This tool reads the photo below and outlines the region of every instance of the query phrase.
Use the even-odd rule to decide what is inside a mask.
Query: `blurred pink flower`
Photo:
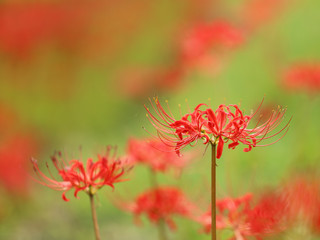
[[[91,195],[96,193],[101,188],[106,185],[114,189],[114,184],[120,182],[128,180],[122,178],[130,169],[127,161],[121,159],[116,157],[115,154],[110,155],[111,148],[109,146],[105,155],[98,155],[98,159],[95,163],[90,157],[87,161],[85,168],[82,162],[78,160],[71,160],[67,165],[62,158],[60,152],[57,157],[56,155],[51,158],[53,164],[62,179],[61,181],[55,179],[50,170],[48,164],[46,164],[51,177],[47,177],[40,169],[36,160],[32,159],[34,170],[38,177],[37,182],[52,189],[60,191],[64,191],[62,195],[63,200],[69,201],[64,194],[69,190],[74,189],[74,195],[76,198],[79,191],[83,191]]]
[[[270,133],[282,122],[286,109],[278,108],[278,111],[273,111],[269,119],[260,125],[259,121],[254,128],[248,128],[250,121],[256,114],[258,110],[250,115],[244,115],[237,105],[220,105],[215,112],[210,108],[201,111],[201,107],[207,107],[207,105],[202,103],[197,106],[192,113],[185,114],[178,120],[173,116],[169,108],[166,112],[156,97],[154,100],[154,105],[150,99],[151,106],[155,113],[153,113],[145,106],[148,113],[147,116],[153,126],[156,128],[158,137],[168,146],[174,148],[177,154],[180,155],[180,150],[188,145],[198,141],[199,139],[204,141],[204,144],[217,144],[217,158],[221,157],[224,145],[224,143],[231,141],[227,147],[233,149],[241,143],[248,146],[244,151],[249,152],[253,147],[257,147],[270,145],[280,140],[287,132],[290,121],[278,131],[272,134]],[[283,135],[274,142],[264,145],[258,144],[263,140],[271,138],[279,134],[284,131]]]

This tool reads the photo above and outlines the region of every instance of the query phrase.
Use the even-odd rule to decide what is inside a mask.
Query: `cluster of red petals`
[[[301,90],[301,89],[306,90],[310,92],[319,92],[320,90],[320,65],[319,63],[311,64],[303,63],[301,64],[297,64],[288,69],[284,74],[284,82],[286,86],[290,89],[294,89]]]
[[[34,179],[41,184],[58,191],[64,191],[62,195],[63,200],[69,201],[65,195],[66,191],[74,189],[74,195],[76,198],[79,191],[83,191],[89,194],[95,194],[97,190],[107,185],[114,189],[114,184],[119,182],[126,181],[126,179],[122,179],[123,176],[129,169],[126,161],[116,157],[115,154],[110,155],[111,148],[108,148],[106,154],[102,156],[98,155],[98,159],[95,163],[91,158],[87,159],[86,168],[80,160],[71,160],[68,165],[62,158],[60,153],[51,158],[53,165],[62,179],[59,182],[52,174],[47,163],[47,167],[51,177],[47,177],[39,168],[37,161],[33,159],[32,161],[34,169],[39,179]]]
[[[216,218],[216,223],[217,229],[233,229],[234,236],[230,239],[245,240],[249,235],[259,240],[266,236],[277,233],[285,229],[283,224],[284,220],[283,214],[286,208],[285,202],[276,195],[270,194],[262,197],[254,207],[251,207],[252,198],[252,194],[247,194],[238,198],[225,198],[217,201],[216,204],[218,211]],[[209,233],[211,230],[211,210],[210,210],[197,219],[203,226],[204,233]]]
[[[160,140],[154,139],[138,140],[140,139],[130,139],[128,142],[128,154],[131,160],[136,163],[147,164],[153,171],[157,171],[164,172],[171,168],[178,169],[178,170],[182,168],[186,165],[189,160],[187,157],[180,158],[167,146],[163,144]]]
[[[172,230],[176,229],[176,225],[172,219],[173,215],[179,215],[185,217],[192,218],[192,211],[194,207],[186,198],[181,190],[173,187],[157,187],[159,188],[152,189],[143,193],[136,198],[135,203],[130,206],[129,210],[133,213],[138,221],[138,217],[143,214],[146,214],[151,222],[156,223],[163,220]]]
[[[204,140],[204,144],[210,143],[217,144],[217,158],[221,157],[223,149],[225,143],[230,142],[227,147],[233,149],[241,143],[248,146],[243,150],[246,152],[250,151],[253,147],[266,146],[274,143],[280,140],[285,134],[288,129],[289,122],[280,130],[272,134],[271,133],[281,122],[287,109],[278,108],[278,111],[273,111],[270,117],[262,124],[257,123],[255,127],[249,129],[248,125],[257,112],[250,115],[244,115],[237,105],[220,105],[215,112],[210,107],[203,110],[200,108],[209,107],[205,104],[199,104],[192,113],[184,114],[178,121],[172,114],[169,108],[166,112],[156,97],[153,104],[150,99],[150,103],[155,113],[153,113],[145,106],[149,115],[147,115],[152,125],[156,128],[158,136],[167,146],[174,147],[177,154],[180,155],[180,149],[200,139]],[[284,131],[286,132],[276,141],[266,145],[259,144],[262,140],[271,138]]]

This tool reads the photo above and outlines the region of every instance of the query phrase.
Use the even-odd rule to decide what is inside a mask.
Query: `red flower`
[[[118,182],[126,181],[126,179],[120,179],[128,169],[126,169],[126,162],[114,156],[110,156],[110,152],[111,148],[108,148],[106,154],[102,156],[98,155],[98,161],[94,162],[91,158],[87,159],[86,168],[82,165],[84,164],[78,160],[71,160],[68,166],[63,160],[60,153],[57,155],[62,159],[58,160],[57,156],[53,156],[51,160],[63,181],[56,180],[51,173],[48,164],[47,165],[50,174],[50,178],[48,177],[39,169],[37,161],[33,159],[32,161],[34,169],[40,179],[37,182],[58,191],[64,191],[62,195],[63,200],[69,201],[65,195],[66,191],[73,189],[75,190],[74,195],[76,198],[79,191],[83,191],[89,194],[95,194],[97,190],[107,185],[114,189],[114,184]]]
[[[311,64],[304,63],[300,64],[297,64],[288,69],[284,74],[284,82],[286,86],[290,89],[299,89],[297,90],[303,89],[307,90],[310,92],[319,92],[320,90],[320,65],[319,63],[315,64]]]
[[[178,215],[186,217],[191,217],[191,213],[193,206],[186,198],[182,192],[178,189],[173,187],[161,187],[152,189],[144,193],[137,197],[135,203],[131,205],[128,209],[138,218],[142,214],[146,214],[151,222],[157,223],[161,220],[164,220],[172,230],[176,229],[176,225],[172,219],[173,215]]]
[[[217,201],[216,204],[218,211],[216,218],[216,223],[217,229],[232,229],[234,234],[233,239],[242,240],[247,239],[246,236],[252,236],[262,240],[262,237],[282,231],[285,227],[284,222],[286,210],[287,202],[279,197],[279,195],[274,194],[270,194],[263,196],[253,209],[251,206],[252,194],[247,194],[238,198],[225,198]],[[210,210],[198,218],[197,221],[203,225],[205,234],[211,232],[211,208]]]
[[[167,113],[159,102],[157,98],[154,98],[155,106],[150,99],[151,106],[154,110],[155,114],[151,113],[149,109],[145,106],[149,114],[147,116],[152,124],[157,130],[158,137],[167,145],[175,148],[176,153],[179,155],[182,148],[200,139],[204,139],[204,144],[210,143],[217,144],[217,158],[221,157],[224,145],[224,143],[231,141],[227,147],[233,149],[240,143],[249,146],[243,150],[246,152],[250,151],[253,147],[270,145],[280,140],[287,132],[290,120],[283,128],[271,135],[269,135],[281,122],[287,109],[278,108],[278,111],[274,111],[266,122],[258,126],[259,122],[254,128],[247,128],[250,122],[257,112],[250,115],[244,115],[237,105],[220,105],[215,112],[210,108],[203,110],[199,109],[207,104],[199,104],[192,113],[182,116],[180,120],[176,120],[169,109]],[[270,144],[264,145],[259,144],[262,140],[270,138],[284,131],[286,130],[284,134],[277,140]]]
[[[280,232],[284,230],[288,227],[289,222],[288,221],[288,212],[290,203],[286,197],[281,193],[270,192],[263,195],[257,203],[254,208],[249,211],[247,217],[246,221],[247,221],[250,227],[250,234],[259,237],[266,235],[275,234]]]
[[[185,157],[186,158],[179,158],[174,152],[170,151],[169,147],[164,145],[160,140],[146,140],[130,139],[128,143],[128,153],[132,160],[132,161],[144,164],[149,165],[153,171],[158,171],[165,172],[169,168],[173,168],[180,169],[185,166],[189,159]]]

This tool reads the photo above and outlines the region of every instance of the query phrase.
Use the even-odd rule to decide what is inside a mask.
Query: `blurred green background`
[[[75,199],[69,192],[70,202],[63,202],[60,193],[34,183],[28,176],[32,174],[29,158],[35,157],[43,168],[56,149],[77,157],[81,146],[84,157],[93,157],[108,145],[117,145],[121,154],[125,154],[128,137],[149,137],[142,127],[153,130],[145,116],[143,104],[148,103],[148,97],[158,96],[161,101],[168,99],[171,110],[178,114],[178,104],[182,105],[182,111],[187,112],[186,97],[191,108],[202,102],[209,103],[214,109],[221,104],[240,104],[247,114],[264,100],[263,106],[287,106],[286,122],[293,116],[289,131],[283,139],[272,146],[254,149],[248,153],[243,153],[241,145],[234,150],[224,150],[222,158],[218,162],[217,175],[218,197],[240,196],[248,192],[261,192],[266,188],[277,186],[295,173],[306,172],[317,172],[319,165],[320,102],[319,91],[310,92],[303,89],[290,90],[284,85],[283,72],[296,62],[320,63],[320,2],[316,0],[273,1],[261,0],[234,0],[214,1],[204,0],[150,1],[146,0],[102,1],[0,1],[0,147],[0,174],[0,239],[20,240],[89,239],[94,238],[88,197],[83,193],[79,193],[80,199]],[[136,166],[128,182],[117,184],[114,193],[107,186],[99,192],[98,215],[102,239],[157,239],[156,229],[146,220],[142,226],[134,225],[131,214],[119,210],[112,202],[133,200],[136,195],[149,187],[147,170],[142,166]],[[183,65],[179,57],[181,40],[189,28],[197,24],[218,20],[228,21],[241,30],[245,40],[237,47],[220,46],[209,48],[204,58],[195,63]],[[159,175],[160,183],[180,186],[191,199],[206,210],[209,202],[209,174],[210,156],[209,151],[187,167],[179,178],[171,174]],[[201,234],[199,224],[177,217],[178,230],[170,234],[170,239],[209,239],[207,235]],[[166,70],[176,69],[183,71],[178,77],[167,77]],[[252,2],[260,2],[262,7],[249,9],[244,11]],[[198,150],[203,153],[206,147],[199,143]]]

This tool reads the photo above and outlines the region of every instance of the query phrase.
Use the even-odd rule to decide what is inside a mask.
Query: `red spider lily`
[[[175,148],[176,153],[180,156],[180,149],[200,139],[204,139],[204,144],[210,143],[217,144],[217,158],[221,157],[224,145],[224,143],[231,141],[227,147],[233,149],[241,143],[248,146],[244,151],[248,152],[254,147],[265,146],[270,145],[280,140],[287,132],[290,121],[279,131],[272,134],[271,133],[281,122],[287,109],[278,108],[278,111],[273,111],[269,119],[259,126],[259,121],[254,128],[248,128],[251,119],[256,115],[257,111],[250,115],[244,115],[237,105],[220,105],[215,112],[210,107],[202,111],[200,108],[207,105],[202,103],[197,106],[192,113],[182,116],[180,120],[176,120],[168,107],[168,112],[166,112],[156,97],[154,100],[155,104],[150,100],[151,105],[155,113],[154,114],[145,106],[149,115],[147,115],[150,121],[155,128],[160,139],[167,145]],[[283,135],[277,140],[272,143],[264,145],[259,144],[262,140],[272,138],[283,131],[285,131]]]
[[[284,82],[286,86],[290,89],[299,89],[297,90],[303,89],[307,90],[312,93],[313,92],[319,92],[320,90],[320,65],[319,63],[313,64],[301,63],[303,64],[297,64],[288,69],[284,74]]]
[[[218,212],[216,219],[216,225],[217,229],[232,229],[234,236],[230,239],[241,240],[245,240],[247,236],[252,236],[257,238],[255,239],[262,239],[262,237],[277,233],[284,229],[283,221],[285,209],[285,202],[276,195],[270,194],[262,197],[253,209],[251,206],[252,194],[247,194],[238,198],[227,198],[216,201]],[[197,221],[203,225],[205,233],[210,233],[211,229],[211,208],[210,210],[198,218]]]
[[[130,139],[128,143],[128,154],[133,162],[149,165],[152,170],[155,171],[165,172],[170,168],[174,168],[179,169],[183,168],[189,160],[188,156],[184,158],[179,158],[174,152],[170,151],[171,149],[163,144],[160,140],[146,140]]]
[[[139,222],[139,215],[146,214],[151,222],[155,223],[159,223],[163,219],[172,230],[176,229],[176,225],[172,219],[173,215],[178,215],[191,218],[194,206],[187,200],[183,193],[179,189],[172,187],[159,187],[145,192],[137,197],[135,203],[134,203],[126,208],[133,213]]]
[[[53,164],[63,181],[56,180],[50,172],[48,164],[47,165],[50,174],[49,178],[39,169],[37,161],[33,159],[32,161],[34,169],[38,176],[39,180],[36,181],[39,183],[55,190],[64,191],[62,195],[63,200],[68,201],[65,195],[66,191],[73,189],[75,190],[74,195],[76,198],[79,191],[83,191],[91,195],[95,194],[99,189],[106,185],[111,186],[114,190],[114,184],[120,182],[128,180],[126,179],[121,179],[123,176],[129,169],[126,168],[126,162],[120,159],[110,155],[111,148],[108,148],[106,154],[102,156],[98,155],[98,161],[94,162],[91,158],[87,159],[86,168],[84,167],[83,163],[78,160],[71,160],[68,166],[61,157],[61,154],[56,155],[51,158]],[[59,156],[62,160],[57,160]]]

